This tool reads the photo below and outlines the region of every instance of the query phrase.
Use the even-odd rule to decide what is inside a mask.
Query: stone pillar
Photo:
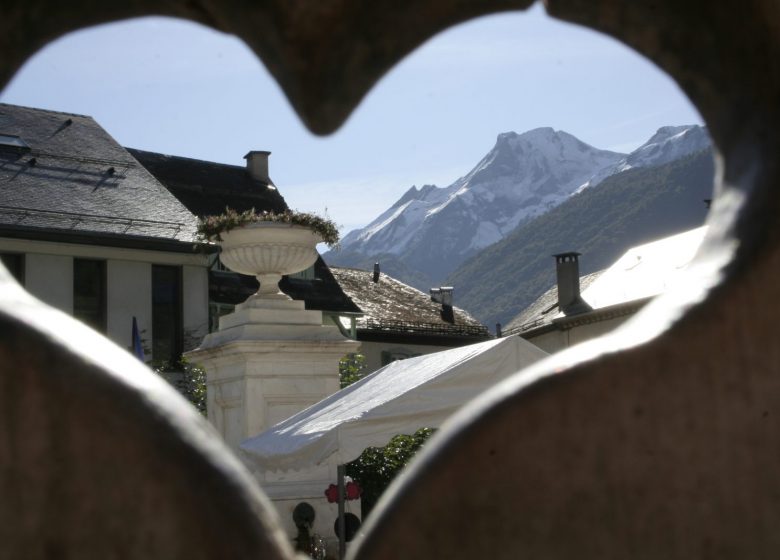
[[[336,326],[322,325],[322,312],[305,310],[303,302],[282,297],[254,297],[236,307],[235,312],[220,318],[219,330],[206,336],[199,348],[187,354],[189,360],[202,366],[207,372],[208,418],[231,448],[241,457],[240,442],[259,433],[339,390],[338,362],[346,353],[358,351],[359,343],[343,336]],[[301,471],[275,472],[259,472],[251,462],[245,461],[276,506],[291,539],[295,532],[292,516],[293,508],[303,500],[315,507],[316,515],[314,530],[328,538],[333,537],[333,524],[337,514],[334,505],[327,503],[323,491],[336,480],[336,464],[325,464]]]

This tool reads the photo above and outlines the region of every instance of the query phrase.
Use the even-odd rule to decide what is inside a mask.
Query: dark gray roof
[[[551,323],[552,320],[559,314],[557,285],[554,285],[549,289],[530,305],[516,316],[506,325],[502,329],[503,334],[513,334],[517,332],[522,332]],[[580,291],[583,291],[606,270],[602,270],[579,277],[580,279]]]
[[[280,282],[279,286],[282,291],[293,299],[304,300],[306,309],[326,311],[334,313],[357,314],[362,312],[355,304],[343,291],[332,275],[331,271],[320,256],[314,265],[314,278],[299,278],[284,276]],[[211,271],[209,284],[210,300],[222,303],[236,304],[244,301],[258,290],[259,285],[256,277],[221,271]]]
[[[127,148],[127,150],[179,199],[191,212],[200,217],[221,214],[227,206],[238,211],[248,210],[281,212],[288,208],[284,199],[275,186],[252,178],[244,166],[236,166]],[[279,289],[294,299],[305,300],[306,309],[345,313],[360,313],[357,307],[344,293],[320,256],[314,266],[315,277],[310,279],[283,277]],[[254,277],[227,272],[212,272],[210,278],[210,298],[214,301],[233,304],[244,301],[259,288],[257,281]]]
[[[372,271],[351,268],[329,267],[344,292],[360,309],[364,314],[357,322],[358,329],[377,330],[390,330],[421,333],[442,334],[461,334],[467,336],[488,337],[487,329],[477,320],[465,311],[457,307],[453,307],[454,323],[449,323],[442,318],[442,305],[431,301],[430,296],[383,273],[375,284],[372,280]]]
[[[253,208],[258,211],[271,211],[278,212],[288,209],[284,199],[273,185],[252,178],[245,167],[224,164],[127,148],[127,150],[178,198],[191,212],[200,217],[221,214],[227,206],[238,211],[245,211]]]
[[[0,145],[0,230],[18,235],[28,232],[50,232],[52,236],[64,235],[85,236],[96,233],[104,239],[117,238],[191,243],[198,221],[171,193],[90,117],[86,116],[4,104],[0,104],[0,134],[20,137],[30,149],[16,149]]]

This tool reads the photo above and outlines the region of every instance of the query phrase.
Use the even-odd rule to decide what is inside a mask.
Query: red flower
[[[334,503],[338,501],[338,487],[334,484],[330,484],[324,493],[329,503]]]
[[[352,500],[359,499],[362,493],[362,489],[358,483],[353,481],[351,481],[346,484],[346,500]]]

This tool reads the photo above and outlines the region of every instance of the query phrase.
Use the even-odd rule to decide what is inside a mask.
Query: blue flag
[[[145,362],[145,357],[136,318],[137,317],[133,316],[132,323],[132,345],[133,353],[140,361]]]

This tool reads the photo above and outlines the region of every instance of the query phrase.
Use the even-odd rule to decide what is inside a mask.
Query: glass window
[[[11,149],[17,151],[23,151],[25,152],[30,150],[29,145],[23,140],[19,137],[14,135],[0,134],[0,148],[6,148]]]
[[[315,265],[313,265],[302,271],[288,275],[290,278],[303,279],[316,279],[315,269]]]
[[[0,260],[5,267],[9,272],[20,284],[24,285],[24,254],[18,253],[2,253],[0,256]]]
[[[82,259],[73,259],[73,287],[74,295],[73,308],[75,317],[100,332],[106,333],[106,272],[105,261]]]
[[[183,350],[181,268],[174,266],[152,265],[152,357],[154,361],[174,363],[180,359]]]

